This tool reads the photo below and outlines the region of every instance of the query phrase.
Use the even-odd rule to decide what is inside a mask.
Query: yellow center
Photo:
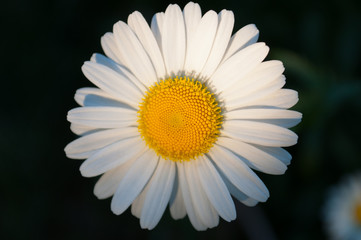
[[[149,88],[144,97],[138,112],[138,128],[142,137],[150,148],[154,149],[156,153],[166,159],[177,161],[189,160],[208,152],[217,139],[222,122],[221,109],[213,93],[210,92],[205,85],[196,80],[185,77],[179,77],[162,80]]]
[[[355,210],[355,218],[357,222],[361,225],[361,202],[357,204]]]

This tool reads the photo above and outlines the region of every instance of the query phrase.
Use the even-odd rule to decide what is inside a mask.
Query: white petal
[[[151,230],[157,225],[163,214],[165,209],[168,204],[173,187],[174,180],[175,176],[175,165],[174,161],[161,159],[152,177],[152,181],[147,193],[141,215],[140,219],[140,223],[141,227]]]
[[[152,177],[148,182],[143,190],[137,197],[133,202],[131,208],[131,213],[138,218],[142,217],[141,216],[141,214],[144,204],[145,198],[146,196],[152,181]]]
[[[276,80],[281,76],[284,70],[284,66],[283,66],[282,62],[273,60],[274,61],[268,61],[260,63],[257,67],[243,78],[223,90],[222,95],[228,99],[226,100],[231,100],[235,98],[239,98],[240,96],[244,96],[252,94],[269,85]]]
[[[211,76],[215,71],[219,65],[223,57],[231,36],[233,28],[234,22],[234,16],[232,11],[223,10],[218,14],[219,22],[217,31],[211,51],[211,53],[202,71],[202,76],[207,78]]]
[[[186,72],[185,74],[190,75],[193,73],[200,73],[210,54],[213,43],[217,29],[218,19],[216,12],[212,11],[208,11],[202,18],[198,25],[195,29],[191,36],[187,36],[187,51],[185,63],[184,68]]]
[[[252,198],[251,198],[245,194],[232,184],[221,170],[215,165],[216,168],[227,188],[231,195],[239,201],[247,206],[253,207],[254,206],[258,204],[258,201]]]
[[[256,66],[262,62],[268,53],[269,49],[264,43],[256,43],[243,49],[235,54],[230,58],[220,65],[216,71],[212,76],[211,79],[213,83],[216,87],[218,91],[222,91],[232,85],[239,81],[245,76],[253,70],[254,70]]]
[[[78,104],[82,106],[105,106],[112,107],[127,108],[131,108],[130,106],[124,103],[119,101],[111,95],[98,88],[82,88],[77,90],[75,95],[75,99]]]
[[[98,88],[90,87],[84,87],[86,88],[81,88],[77,90],[75,95],[74,98],[77,103],[81,106],[84,106],[85,104],[85,99],[87,95],[97,95],[101,97],[107,98],[114,98],[111,95]]]
[[[271,155],[283,162],[286,166],[290,164],[291,163],[292,155],[285,150],[285,149],[277,147],[268,147],[256,145],[258,146],[256,147],[263,151],[270,155]]]
[[[230,151],[220,146],[216,145],[215,144],[209,153],[214,162],[216,163],[219,168],[233,185],[237,187],[241,191],[245,194],[254,199],[258,201],[262,202],[266,201],[269,196],[269,193],[266,187],[256,174],[242,161]]]
[[[169,205],[170,207],[170,211],[171,215],[175,220],[184,218],[186,215],[186,210],[183,199],[182,192],[180,185],[179,175],[178,170],[177,170],[173,189]]]
[[[140,154],[144,152],[146,148],[142,140],[138,137],[134,137],[132,138],[128,138],[114,143],[101,149],[94,154],[85,161],[83,163],[80,167],[81,174],[85,177],[91,177],[99,175],[124,163],[130,160]]]
[[[227,107],[228,111],[232,110],[237,109],[244,106],[248,103],[272,94],[274,93],[283,87],[285,83],[285,77],[286,76],[282,75],[281,76],[275,79],[267,84],[263,85],[259,85],[255,88],[253,92],[247,92],[243,91],[243,95],[235,93],[236,94],[232,94],[228,97],[224,97]],[[229,99],[233,99],[234,100],[229,100]]]
[[[233,221],[236,217],[236,211],[234,203],[227,188],[218,172],[217,171],[208,158],[206,156],[200,157],[197,161],[199,162],[197,168],[198,173],[204,190],[207,195],[209,200],[218,213],[223,219],[227,221]]]
[[[163,25],[162,38],[162,50],[164,59],[166,66],[167,71],[169,76],[173,76],[181,74],[180,71],[183,69],[185,57],[186,45],[185,24],[181,10],[178,5],[174,5],[170,4],[167,8],[165,12]]]
[[[238,30],[232,37],[228,45],[226,52],[222,61],[226,60],[240,50],[252,44],[257,42],[259,35],[259,31],[254,24],[249,24]]]
[[[302,114],[298,112],[290,110],[278,109],[255,108],[251,109],[244,109],[236,110],[228,112],[224,115],[227,120],[234,119],[286,119],[292,119],[301,118]]]
[[[189,185],[187,181],[186,172],[185,174],[184,164],[182,163],[177,162],[177,166],[179,175],[179,181],[185,206],[186,208],[189,219],[194,228],[199,231],[203,231],[207,229],[207,228],[202,222],[200,218],[196,215],[196,211],[193,204],[191,194],[189,189]]]
[[[89,157],[97,150],[117,141],[127,138],[132,137],[139,135],[138,129],[135,127],[128,127],[121,129],[113,129],[100,131],[86,135],[75,140],[68,144],[65,148],[66,155],[70,158],[80,159],[84,159]]]
[[[163,28],[164,16],[164,12],[159,12],[154,15],[151,22],[151,29],[153,33],[159,47],[162,52],[162,47],[161,49],[162,43],[162,36]]]
[[[149,86],[156,82],[157,78],[154,68],[144,48],[133,31],[129,27],[128,25],[121,21],[120,21],[113,25],[113,30],[117,45],[120,52],[124,59],[125,65],[145,86]]]
[[[200,175],[197,170],[199,166],[200,159],[193,161],[186,161],[183,163],[184,165],[186,180],[188,184],[188,187],[192,201],[194,209],[204,225],[209,228],[217,226],[219,222],[219,218],[217,213],[208,198],[200,180]]]
[[[258,203],[258,201],[254,199],[250,198],[248,198],[246,199],[239,202],[241,202],[247,206],[252,207],[256,206]]]
[[[85,62],[83,66],[82,65],[82,70],[85,76],[93,83],[101,89],[110,94],[119,100],[131,106],[136,109],[137,109],[139,102],[142,98],[142,94],[137,87],[133,84],[128,79],[109,68],[103,65],[92,62]]]
[[[223,125],[224,129],[222,130],[222,134],[229,137],[239,139],[245,142],[272,147],[291,146],[297,143],[298,136],[295,133],[285,128],[270,124],[252,121],[240,120],[228,120]]]
[[[299,123],[301,122],[301,118],[297,118],[299,119],[272,119],[258,120],[258,122],[262,122],[275,125],[286,128],[290,128],[295,126]]]
[[[119,74],[126,80],[127,80],[136,86],[137,86],[141,93],[143,93],[147,90],[141,81],[134,76],[125,66],[121,65],[110,59],[100,54],[94,54],[92,55],[91,60],[93,62],[104,65],[113,70]]]
[[[70,128],[72,132],[78,135],[86,135],[103,129],[100,129],[96,127],[91,127],[79,124],[71,123]]]
[[[236,139],[227,138],[223,137],[219,137],[217,140],[217,144],[222,146],[230,150],[239,155],[239,156],[247,165],[256,170],[264,172],[270,174],[283,174],[287,168],[285,164],[273,154],[264,151],[256,146],[251,145],[243,142]]]
[[[190,41],[190,39],[195,31],[198,25],[201,20],[202,14],[199,4],[191,2],[190,2],[184,7],[183,14],[185,23],[185,27],[186,33],[187,43],[191,42]]]
[[[195,38],[193,35],[197,33],[196,30],[201,20],[202,16],[201,10],[199,4],[191,2],[190,2],[184,7],[183,14],[185,23],[186,39],[186,53],[185,68],[186,72],[187,70],[186,66],[190,64],[186,62],[188,62],[190,58],[190,56],[189,55],[193,53],[190,50],[190,45],[191,41]]]
[[[155,153],[154,151],[149,149],[143,154],[135,160],[120,183],[112,199],[111,208],[114,213],[118,215],[124,212],[131,204],[143,189],[146,184],[152,175],[157,165],[159,157]]]
[[[127,172],[128,170],[132,165],[135,159],[133,159],[115,168],[108,171],[102,175],[95,185],[94,189],[94,193],[98,198],[99,199],[104,199],[109,197],[113,195],[118,187],[119,184]]]
[[[105,128],[119,128],[127,126],[135,125],[137,120],[137,112],[129,109],[116,107],[78,107],[80,108],[75,108],[69,111],[67,118],[70,122],[84,125],[92,127]]]
[[[128,20],[128,24],[135,33],[146,51],[156,71],[158,78],[165,78],[166,74],[163,58],[158,44],[149,26],[144,18],[141,13],[136,11],[129,15]]]
[[[237,188],[229,181],[227,177],[226,177],[220,172],[221,175],[223,180],[232,196],[236,198],[239,201],[247,206],[251,206],[250,207],[257,205],[258,201],[255,200],[249,197],[242,192]]]
[[[288,109],[295,105],[298,101],[298,94],[296,91],[289,89],[280,89],[275,92],[267,96],[263,96],[263,97],[257,99],[253,99],[253,101],[245,102],[240,106],[238,107],[249,106],[255,106],[272,107]]]
[[[120,64],[124,64],[124,61],[121,55],[120,54],[118,47],[117,47],[113,33],[108,32],[103,36],[101,38],[101,44],[105,54],[110,58],[116,62]]]
[[[296,125],[301,121],[302,115],[301,113],[295,111],[279,109],[254,108],[256,109],[241,109],[228,112],[224,115],[227,120],[239,119],[237,120],[258,120],[262,122],[271,123],[287,128],[292,127]]]

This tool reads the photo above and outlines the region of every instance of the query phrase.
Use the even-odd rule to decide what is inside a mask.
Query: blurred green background
[[[357,0],[329,1],[268,1],[264,0],[246,1],[227,0],[217,1],[198,1],[203,11],[229,9],[235,12],[235,30],[254,22],[260,31],[260,41],[266,42],[271,49],[268,59],[281,59],[286,67],[285,74],[287,78],[286,87],[299,91],[300,102],[293,108],[303,113],[303,122],[293,129],[299,136],[299,144],[288,149],[293,156],[292,163],[285,175],[277,176],[259,174],[269,188],[271,195],[270,199],[254,208],[247,208],[238,204],[238,219],[230,223],[221,221],[218,227],[204,232],[196,232],[187,219],[176,221],[172,220],[168,210],[154,231],[141,230],[138,219],[132,216],[129,210],[117,217],[110,210],[110,199],[99,201],[92,193],[96,178],[82,178],[78,169],[82,161],[68,160],[63,151],[66,144],[77,137],[70,132],[66,116],[68,110],[77,106],[73,98],[76,89],[91,85],[82,74],[80,68],[84,61],[88,60],[93,52],[101,52],[100,37],[106,32],[112,31],[113,24],[119,20],[126,21],[128,15],[136,10],[140,11],[149,22],[154,13],[164,11],[168,4],[177,2],[183,8],[187,1],[117,1],[113,0],[93,1],[78,0],[46,1],[7,0],[1,4],[1,56],[0,75],[2,83],[1,90],[0,149],[1,153],[0,182],[0,239],[201,239],[326,239],[321,212],[329,187],[337,183],[344,175],[361,170],[361,131],[360,122],[361,112],[361,10]]]

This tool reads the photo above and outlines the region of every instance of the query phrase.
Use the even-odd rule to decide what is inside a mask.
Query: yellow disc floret
[[[164,79],[149,88],[144,97],[138,112],[138,128],[142,137],[150,148],[154,149],[156,153],[166,159],[177,161],[189,160],[208,152],[217,139],[222,122],[221,109],[213,93],[210,92],[205,85],[196,80],[185,77]]]

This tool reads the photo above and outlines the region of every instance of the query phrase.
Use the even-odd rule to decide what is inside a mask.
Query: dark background
[[[154,13],[164,11],[168,4],[176,1],[88,1],[82,0],[44,1],[27,1],[13,0],[1,2],[0,73],[1,82],[0,157],[0,239],[171,239],[327,239],[322,224],[321,209],[327,199],[327,190],[348,174],[361,170],[361,139],[360,115],[361,105],[361,10],[356,0],[330,1],[288,1],[284,0],[272,1],[261,0],[251,1],[224,0],[220,1],[198,1],[204,13],[211,9],[218,12],[225,8],[234,11],[236,20],[234,32],[246,24],[255,23],[260,31],[260,41],[265,41],[271,49],[268,59],[281,59],[286,67],[287,87],[299,91],[300,102],[292,108],[303,113],[303,122],[293,129],[299,136],[299,144],[288,149],[293,155],[292,163],[285,175],[277,176],[259,174],[269,188],[271,195],[270,199],[254,208],[247,208],[238,204],[238,219],[228,224],[222,220],[218,227],[204,232],[196,232],[187,219],[176,221],[171,219],[168,209],[154,231],[141,230],[138,219],[132,216],[129,210],[117,217],[110,210],[110,200],[97,200],[92,191],[97,178],[82,178],[78,169],[82,161],[67,159],[63,150],[66,144],[77,137],[70,132],[66,117],[67,111],[76,106],[73,96],[77,88],[91,85],[82,74],[80,68],[84,61],[88,60],[93,52],[101,52],[100,37],[106,32],[112,31],[112,25],[119,20],[126,21],[128,15],[136,10],[140,11],[149,22]],[[177,1],[181,8],[185,7],[186,2]]]

